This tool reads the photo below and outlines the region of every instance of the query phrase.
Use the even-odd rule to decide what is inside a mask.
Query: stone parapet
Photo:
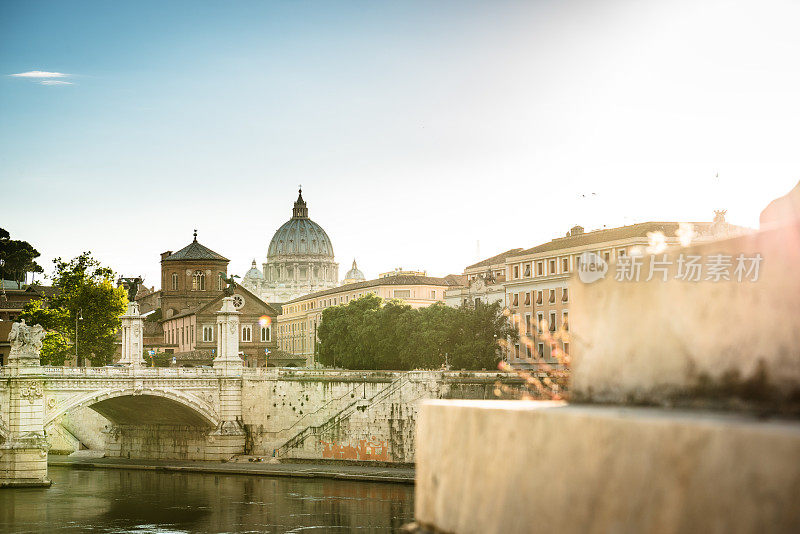
[[[642,257],[641,281],[617,281],[613,264],[605,279],[591,284],[572,284],[573,303],[570,319],[572,343],[580,347],[573,363],[571,388],[572,402],[632,403],[740,410],[744,408],[800,414],[800,278],[796,274],[800,259],[800,222],[774,226],[752,234]],[[709,271],[703,270],[699,281],[676,279],[678,262],[697,256],[705,269],[717,259],[730,264],[726,270],[728,279],[707,279]],[[651,261],[666,262],[673,266],[666,282],[658,271],[650,281],[645,281]],[[757,272],[736,273],[740,254],[745,258],[762,257]]]
[[[549,402],[426,401],[421,407],[417,430],[417,481],[415,517],[423,527],[439,532],[500,534],[554,531],[565,534],[723,532],[727,534],[764,532],[794,533],[800,523],[800,423],[793,421],[766,421],[744,416],[703,414],[640,408],[572,406]]]

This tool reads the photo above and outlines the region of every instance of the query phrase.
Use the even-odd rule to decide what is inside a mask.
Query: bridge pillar
[[[41,486],[49,486],[51,482],[47,477],[47,455],[48,447],[44,430],[44,379],[39,360],[42,339],[45,334],[41,326],[28,326],[23,322],[13,324],[9,337],[11,348],[6,374],[8,378],[9,402],[7,407],[8,439],[0,445],[0,487]]]
[[[145,361],[143,358],[143,319],[139,312],[138,302],[129,302],[127,306],[127,311],[125,315],[121,316],[122,328],[122,355],[118,363],[136,367],[145,365]]]
[[[216,356],[213,361],[213,365],[220,382],[220,403],[219,408],[220,424],[209,436],[206,448],[206,458],[212,460],[222,460],[244,452],[245,440],[245,433],[242,423],[242,378],[244,363],[239,354],[239,313],[235,310],[232,297],[225,297],[221,308],[217,314],[217,345]]]

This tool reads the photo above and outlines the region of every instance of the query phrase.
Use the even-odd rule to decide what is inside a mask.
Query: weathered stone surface
[[[640,408],[583,407],[541,402],[426,401],[421,408],[417,439],[416,519],[426,527],[454,533],[507,534],[516,532],[601,533],[717,533],[796,532],[800,521],[800,423],[760,421],[742,416],[686,413]]]
[[[282,458],[335,459],[408,463],[415,461],[415,428],[418,403],[425,399],[450,398],[494,399],[497,382],[510,386],[510,395],[518,394],[522,381],[515,374],[492,372],[423,371],[403,372],[381,371],[283,370],[274,369],[263,374],[246,376],[243,387],[243,415],[248,434],[248,454],[272,456],[273,452]]]
[[[739,253],[749,257],[759,254],[763,257],[757,282],[732,276],[730,281],[703,280],[694,282],[670,279],[665,283],[658,274],[649,282],[617,282],[612,269],[604,281],[586,285],[576,281],[570,322],[573,343],[581,346],[573,363],[571,390],[573,401],[670,404],[735,409],[748,405],[753,408],[797,413],[800,409],[800,277],[796,274],[800,261],[800,222],[772,227],[753,234],[678,250],[669,254],[668,259],[676,263],[680,254],[702,256],[704,263],[715,254],[731,255],[734,266]],[[642,268],[642,281],[649,274]]]

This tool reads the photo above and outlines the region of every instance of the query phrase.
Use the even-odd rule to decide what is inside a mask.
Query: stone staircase
[[[307,426],[293,436],[277,449],[275,455],[279,458],[294,449],[300,448],[309,437],[321,435],[346,421],[359,410],[364,411],[370,406],[380,403],[404,386],[409,380],[407,374],[403,374],[391,382],[371,397],[367,399],[362,398],[356,399],[342,409],[319,424]]]

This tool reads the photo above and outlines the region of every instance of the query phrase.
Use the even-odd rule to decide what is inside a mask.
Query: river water
[[[146,533],[298,532],[393,532],[413,519],[413,485],[298,478],[194,473],[179,473],[114,469],[79,469],[51,466],[48,473],[53,483],[51,488],[0,489],[0,532],[53,532]]]

